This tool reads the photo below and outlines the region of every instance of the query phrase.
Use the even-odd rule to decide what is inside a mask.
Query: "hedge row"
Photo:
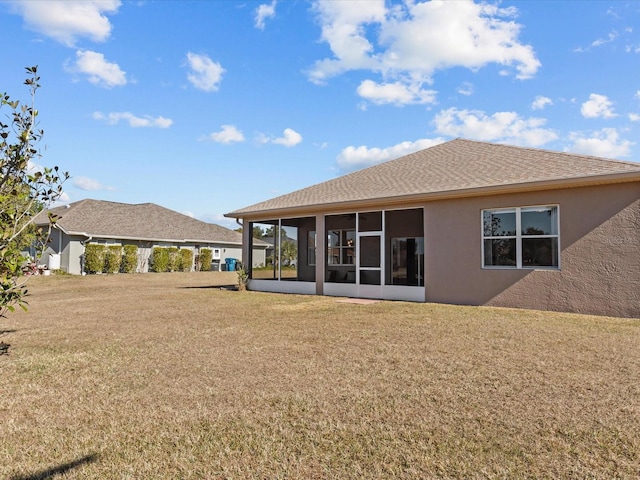
[[[193,263],[193,251],[189,249],[179,249],[176,247],[154,247],[153,250],[151,262],[151,271],[159,272],[191,271]]]
[[[134,245],[119,246],[115,245],[108,246],[97,244],[87,244],[85,250],[84,269],[86,273],[135,273],[138,262],[138,248]],[[175,247],[154,247],[151,260],[151,271],[158,272],[190,271],[193,264],[193,251],[189,249],[179,249]],[[202,248],[199,255],[196,259],[196,268],[202,271],[209,271],[212,260],[212,249]]]
[[[114,245],[108,246],[96,244],[88,244],[85,248],[84,270],[88,273],[115,273],[119,272],[126,273],[135,273],[137,264],[137,256],[138,250],[135,245],[130,245],[120,246]]]

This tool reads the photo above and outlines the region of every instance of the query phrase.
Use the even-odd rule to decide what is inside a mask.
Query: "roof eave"
[[[315,214],[330,211],[359,210],[363,208],[387,206],[408,205],[431,201],[461,198],[526,192],[579,187],[640,181],[640,171],[609,174],[556,179],[503,185],[498,185],[468,188],[437,192],[415,194],[347,201],[332,202],[294,207],[287,207],[244,212],[240,210],[224,214],[227,218],[241,218],[250,220]]]

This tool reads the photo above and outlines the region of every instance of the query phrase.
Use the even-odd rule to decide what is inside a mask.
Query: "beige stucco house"
[[[252,270],[250,286],[253,290],[475,305],[486,305],[633,317],[640,317],[640,163],[457,139],[415,153],[228,213],[228,217],[242,219],[244,224],[243,249],[244,258],[250,257],[254,242],[246,226],[279,226],[288,237],[297,239],[296,269],[285,268],[277,261],[270,270]]]
[[[212,269],[224,269],[225,258],[234,258],[242,261],[242,237],[240,233],[215,224],[204,222],[152,203],[132,204],[87,199],[49,210],[57,217],[50,235],[50,241],[42,259],[51,268],[58,268],[70,274],[81,274],[83,270],[83,257],[85,245],[92,243],[107,245],[127,245],[132,244],[138,246],[138,272],[149,272],[153,247],[175,247],[192,250],[194,260],[202,248],[211,249],[213,258]],[[264,263],[265,251],[268,245],[256,240],[252,256],[256,262]],[[37,225],[48,225],[48,216],[44,211],[36,220]]]

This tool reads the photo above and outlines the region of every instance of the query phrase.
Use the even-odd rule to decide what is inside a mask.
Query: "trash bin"
[[[236,264],[237,260],[234,258],[225,258],[225,262],[227,271],[235,271],[236,269]]]
[[[220,262],[216,261],[213,261],[211,265],[211,271],[220,271]]]

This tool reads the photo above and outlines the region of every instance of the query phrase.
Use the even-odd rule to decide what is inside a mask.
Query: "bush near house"
[[[169,271],[169,252],[167,248],[161,247],[154,247],[152,255],[152,270],[155,272],[165,272]]]
[[[105,249],[103,245],[95,244],[89,244],[85,246],[84,261],[84,269],[86,273],[98,273],[103,271],[105,262],[104,253],[105,255]]]
[[[209,271],[211,267],[212,259],[212,249],[204,248],[203,247],[200,251],[200,270],[203,271]]]
[[[193,251],[187,248],[179,249],[179,271],[190,272],[193,264]]]
[[[123,247],[124,253],[122,260],[121,271],[124,273],[135,273],[138,261],[138,250],[137,246],[133,245],[126,245]]]
[[[104,248],[104,273],[119,273],[122,262],[122,246],[118,245],[111,245]]]
[[[168,271],[172,272],[181,271],[181,259],[179,253],[179,249],[176,247],[167,247],[169,261],[168,266]]]

